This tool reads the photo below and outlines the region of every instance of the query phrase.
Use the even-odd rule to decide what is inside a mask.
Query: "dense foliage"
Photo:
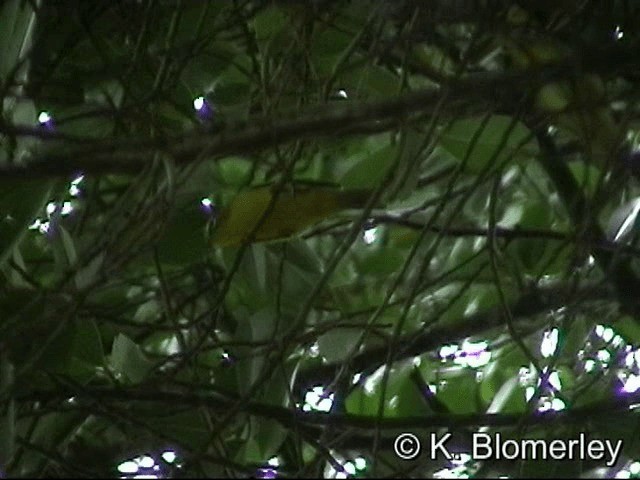
[[[638,172],[640,9],[633,1],[364,0],[342,1],[70,1],[6,0],[0,10],[0,476],[128,476],[137,471],[159,476],[490,476],[630,476],[640,472],[639,418],[633,405],[640,400],[640,266],[637,259]],[[580,436],[624,442],[617,463],[584,459],[554,461],[471,458],[472,433],[500,433],[503,439],[571,439]],[[423,440],[450,432],[454,458],[430,457],[426,443],[417,459],[402,460],[393,449],[402,431]],[[242,203],[241,219],[262,208],[258,224],[247,222],[238,238],[216,241],[216,226]],[[258,234],[281,195],[293,202],[269,239]],[[358,192],[363,202],[326,208],[338,192]],[[239,197],[259,186],[270,195]],[[322,188],[330,196],[303,197]]]

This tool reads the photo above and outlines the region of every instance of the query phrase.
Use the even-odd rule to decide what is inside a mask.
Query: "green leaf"
[[[512,345],[508,345],[499,349],[493,353],[492,360],[484,369],[482,381],[480,384],[480,393],[483,403],[487,405],[497,402],[496,397],[499,392],[508,399],[499,400],[502,409],[512,409],[517,412],[523,411],[524,405],[519,403],[517,396],[521,394],[515,386],[510,384],[514,378],[518,378],[520,367],[529,365],[529,360],[521,349]],[[522,401],[524,401],[524,394],[522,394]]]
[[[520,386],[518,376],[515,375],[501,385],[493,397],[493,399],[487,410],[487,413],[503,413],[507,414],[524,413],[527,407],[525,399],[525,394],[524,389]]]
[[[238,315],[238,327],[235,339],[239,342],[267,342],[273,339],[275,334],[278,320],[274,311],[270,309],[262,309],[252,314],[245,312]],[[267,353],[258,354],[253,347],[243,347],[236,348],[235,352],[238,359],[235,368],[241,393],[249,391],[255,382],[264,373],[265,363],[267,359]]]
[[[180,15],[180,20],[176,28],[175,42],[182,47],[188,47],[201,38],[203,34],[210,35],[215,34],[221,26],[217,21],[217,17],[225,11],[222,4],[214,5],[207,2],[189,2],[181,6]]]
[[[253,17],[252,24],[255,33],[256,39],[262,53],[266,54],[277,51],[286,45],[285,41],[288,39],[288,32],[291,26],[291,20],[285,11],[283,7],[276,5],[270,5],[263,9]]]
[[[28,231],[27,227],[32,223],[49,198],[53,183],[48,180],[25,180],[13,179],[0,181],[0,265],[1,267],[11,254],[13,250],[21,241]]]
[[[162,312],[162,308],[159,300],[155,298],[152,298],[139,305],[132,319],[137,323],[142,324],[152,324],[157,321]]]
[[[105,358],[101,335],[95,322],[90,319],[77,320],[75,327],[75,336],[73,344],[73,355],[78,359],[88,363],[94,366],[103,366]]]
[[[338,84],[346,91],[349,96],[369,98],[387,98],[391,95],[396,95],[400,92],[401,80],[400,75],[393,73],[390,69],[376,65],[366,65],[360,68],[355,68],[345,69],[344,74],[338,76]],[[353,60],[349,63],[356,63],[363,58],[359,55],[354,55]]]
[[[75,277],[76,288],[81,291],[86,289],[94,283],[99,278],[102,271],[105,257],[105,252],[102,252],[91,259],[87,265],[77,270]]]
[[[375,152],[371,153],[355,153],[355,165],[345,173],[340,182],[343,187],[348,188],[373,188],[379,185],[387,173],[389,166],[393,164],[397,149],[398,148],[388,145]],[[350,163],[354,163],[354,159],[349,159]]]
[[[341,29],[330,26],[323,29],[318,28],[314,30],[313,40],[310,48],[311,52],[311,59],[316,70],[321,77],[325,77],[331,74],[334,70],[338,61],[342,58],[342,54],[352,41],[351,35]]]
[[[264,463],[277,454],[286,438],[288,434],[288,430],[284,428],[282,424],[273,419],[261,417],[253,416],[250,419],[250,436],[247,443],[248,448],[245,452],[245,462],[258,463]],[[262,391],[256,398],[259,402],[280,407],[287,407],[289,404],[289,392],[288,377],[284,374],[284,370],[280,370],[273,375],[266,383]]]
[[[585,343],[588,339],[589,334],[593,327],[592,323],[586,319],[581,317],[577,317],[572,319],[570,324],[566,328],[562,327],[559,332],[559,336],[558,351],[564,356],[571,358],[578,355],[578,353],[585,345]],[[616,332],[620,332],[619,327],[625,323],[624,317],[616,321]],[[640,329],[637,322],[633,321],[633,328],[640,334]],[[629,343],[635,343],[635,340]]]
[[[428,404],[421,391],[417,388],[411,376],[414,367],[413,362],[404,362],[391,368],[388,379],[388,385],[384,396],[385,400],[383,412],[383,417],[390,418],[396,417],[413,416],[430,413]],[[348,413],[377,417],[383,392],[382,383],[384,376],[384,367],[381,367],[371,375],[355,390],[347,398],[345,404]]]
[[[33,125],[36,120],[36,111],[34,103],[30,101],[21,100],[21,101],[16,102],[11,110],[11,115],[13,122],[19,125]],[[33,143],[23,138],[19,141],[23,144],[27,143],[28,144]]]
[[[14,381],[15,367],[6,354],[0,354],[0,398],[5,399],[4,408],[0,413],[0,465],[7,465],[14,452],[16,428],[16,404],[14,400],[8,398],[8,394],[14,386]]]
[[[447,324],[454,324],[463,323],[465,319],[474,315],[492,308],[499,304],[499,298],[494,285],[481,284],[477,283],[465,287],[457,283],[451,284],[435,293],[435,308],[437,312],[442,308],[446,308],[441,321]],[[504,286],[505,294],[508,300],[516,295],[510,287]],[[463,290],[460,294],[458,287]]]
[[[188,110],[185,108],[186,100],[183,103],[178,105],[161,100],[154,104],[149,105],[148,110],[150,119],[157,123],[168,131],[173,131],[180,132],[184,131],[188,128],[192,128],[196,120],[192,108]],[[103,123],[101,128],[105,128],[107,133],[109,132],[109,127]],[[83,133],[84,129],[80,128],[79,134]],[[91,126],[89,122],[89,128],[96,128]]]
[[[178,209],[170,216],[168,224],[161,236],[157,245],[160,261],[175,265],[185,265],[203,260],[206,256],[209,249],[206,242],[205,229],[207,222],[207,217],[199,208],[199,199],[194,198],[191,202]]]
[[[15,401],[11,399],[5,403],[6,407],[0,416],[0,463],[3,465],[7,465],[14,454],[16,433],[16,405]]]
[[[240,188],[246,186],[250,180],[250,175],[252,171],[252,162],[247,159],[240,157],[227,157],[216,162],[214,174],[217,180],[224,185]]]
[[[454,240],[450,248],[443,253],[445,265],[445,269],[456,269],[458,272],[471,274],[472,272],[476,271],[480,263],[486,262],[486,256],[481,253],[486,247],[486,238],[479,238],[473,239],[460,237]]]
[[[412,52],[411,60],[418,65],[421,65],[429,71],[437,72],[442,75],[451,75],[455,74],[456,63],[446,54],[446,52],[434,45],[422,44],[418,44]]]
[[[69,233],[62,225],[57,225],[56,228],[57,232],[60,236],[61,241],[63,249],[66,259],[66,265],[73,267],[77,264],[78,258],[74,242]]]
[[[479,410],[479,404],[473,400],[478,398],[478,385],[475,378],[475,372],[471,369],[465,369],[463,373],[454,378],[446,380],[446,382],[443,386],[439,387],[436,393],[436,398],[447,407],[450,412],[457,414],[464,414],[477,413]]]
[[[53,112],[56,120],[56,127],[59,132],[69,134],[78,137],[88,139],[96,139],[105,138],[113,132],[114,122],[110,117],[104,114],[104,108],[94,105],[85,103],[75,107],[71,107]]]
[[[563,245],[553,245],[548,240],[539,238],[528,238],[524,235],[509,244],[506,250],[516,258],[524,272],[535,274],[554,274],[561,265],[565,257],[561,255],[553,265],[549,263],[551,257],[558,255],[557,248]],[[529,200],[510,207],[517,208],[520,217],[515,228],[519,228],[542,231],[550,230],[553,224],[552,211],[546,203]]]
[[[425,153],[427,146],[431,143],[429,139],[425,138],[425,134],[415,129],[408,128],[403,130],[398,140],[399,156],[397,165],[395,165],[394,178],[392,183],[389,188],[392,196],[401,199],[411,197],[417,189],[418,181],[421,174],[422,165],[427,156]]]
[[[237,113],[243,113],[244,109],[247,105],[251,91],[252,86],[248,77],[242,73],[228,72],[226,74],[219,77],[213,87],[213,96],[214,108],[239,106],[244,108]],[[232,114],[235,110],[223,110]],[[240,78],[234,79],[231,75],[238,77]]]
[[[188,411],[158,415],[153,415],[153,427],[168,437],[176,439],[180,445],[184,445],[187,448],[195,450],[200,449],[207,444],[211,437],[211,433],[208,427],[207,417],[203,413],[202,409],[193,408]]]
[[[625,315],[616,320],[615,326],[615,330],[628,344],[633,345],[640,343],[640,324],[633,318],[627,315]]]
[[[406,260],[406,254],[404,250],[390,247],[377,249],[370,249],[366,247],[360,252],[359,259],[359,272],[362,274],[367,274],[385,277],[392,274],[400,269]]]
[[[249,267],[251,270],[251,275],[250,279],[259,292],[267,292],[267,285],[272,286],[272,283],[268,282],[267,274],[267,270],[266,247],[260,244],[252,244],[247,254],[247,257],[249,261]],[[273,271],[269,270],[270,277],[273,272]]]
[[[85,99],[86,103],[109,108],[113,107],[118,108],[121,106],[122,99],[124,94],[124,90],[121,83],[117,80],[106,80],[99,83],[94,87],[85,90]]]
[[[591,196],[597,192],[602,180],[602,173],[598,168],[593,165],[580,162],[569,162],[568,166],[571,172],[581,187],[582,190],[589,196]]]
[[[286,249],[282,253],[286,256],[286,260],[289,264],[303,275],[314,277],[322,273],[322,267],[319,259],[316,253],[310,248],[306,242],[298,239],[291,239],[286,244]],[[276,253],[275,248],[271,252]]]
[[[362,330],[353,328],[334,328],[329,331],[318,338],[319,353],[323,357],[330,363],[341,362],[347,359],[349,355],[353,353],[353,350],[362,335]]]
[[[19,436],[29,435],[31,443],[46,451],[55,451],[62,445],[66,445],[74,434],[87,419],[87,413],[76,411],[46,413],[40,417],[38,422],[27,421],[21,422],[18,432]],[[17,475],[8,476],[35,476],[48,463],[49,458],[32,449],[25,449],[21,462],[16,467],[20,470],[16,470]]]
[[[153,363],[147,359],[145,355],[137,344],[124,334],[121,333],[114,339],[110,360],[111,365],[115,371],[125,376],[126,379],[133,383],[139,383],[145,379],[153,366]]]
[[[33,342],[35,338],[44,338],[43,342],[37,343],[35,347],[32,346],[31,356],[36,356],[37,360],[34,365],[34,370],[41,370],[59,373],[65,373],[71,360],[76,332],[74,322],[66,321],[61,324],[50,318],[48,318],[46,323],[42,324],[39,330],[30,331],[25,333],[30,336],[29,341]]]
[[[213,89],[215,76],[220,74],[219,70],[216,66],[216,62],[212,58],[206,57],[196,57],[187,64],[181,73],[181,79],[185,89],[185,93],[187,93],[193,98],[204,95]],[[223,54],[225,63],[231,60],[236,53],[230,53],[228,58]]]
[[[391,144],[391,139],[388,133],[384,133],[363,137],[356,137],[352,139],[333,142],[325,147],[330,159],[337,159],[331,167],[339,184],[346,188],[369,188],[376,185],[378,181],[365,178],[369,175],[379,179],[383,178],[385,168],[384,165],[390,165],[393,161],[397,152],[396,146]],[[369,167],[376,170],[367,171]]]
[[[287,432],[282,425],[274,420],[266,418],[252,417],[250,421],[249,436],[242,444],[235,457],[236,461],[245,464],[264,464],[277,453],[287,436]]]
[[[21,59],[21,57],[30,47],[32,37],[35,30],[35,13],[32,8],[31,3],[20,0],[7,0],[0,9],[0,80],[4,81],[8,81],[7,77]]]
[[[483,118],[474,118],[455,121],[446,128],[440,138],[440,145],[461,161],[466,160],[466,169],[471,173],[481,173],[493,166],[497,166],[510,159],[525,143],[531,139],[531,133],[523,124],[508,116],[500,115],[494,115],[487,120]]]

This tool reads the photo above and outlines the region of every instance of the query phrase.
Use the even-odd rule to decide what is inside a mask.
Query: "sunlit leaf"
[[[145,379],[150,371],[153,364],[149,361],[138,345],[124,334],[119,334],[114,340],[110,358],[110,362],[116,372],[123,374],[129,382],[137,383]]]

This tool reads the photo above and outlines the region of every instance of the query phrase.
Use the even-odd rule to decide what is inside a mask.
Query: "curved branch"
[[[445,85],[412,92],[390,99],[317,107],[294,117],[269,118],[255,117],[245,121],[215,126],[215,131],[192,131],[172,138],[156,139],[112,139],[88,143],[82,147],[53,149],[37,155],[24,165],[0,165],[0,178],[27,176],[58,176],[71,174],[81,171],[85,173],[136,172],[145,167],[156,152],[162,151],[174,158],[177,164],[185,165],[200,159],[233,154],[244,154],[296,140],[333,136],[337,137],[361,133],[388,130],[417,116],[430,115],[444,94],[447,96],[447,110],[449,114],[472,113],[474,108],[485,112],[488,105],[512,105],[515,99],[522,97],[523,90],[555,79],[570,76],[573,69],[568,65],[543,67],[525,72],[487,72],[475,73],[453,81]]]
[[[636,393],[610,400],[598,402],[582,407],[542,413],[526,414],[483,413],[461,414],[439,414],[419,416],[380,418],[365,415],[310,412],[252,401],[246,403],[246,413],[272,419],[287,427],[297,426],[316,427],[336,426],[346,429],[358,429],[366,431],[381,428],[395,435],[397,429],[407,429],[418,430],[440,428],[454,429],[458,428],[483,426],[506,427],[519,427],[523,425],[536,425],[585,423],[591,420],[600,419],[608,415],[635,414],[632,407],[640,401],[640,394]],[[212,389],[200,392],[186,391],[169,391],[156,388],[137,388],[119,389],[95,387],[81,387],[80,389],[70,388],[62,388],[53,392],[44,391],[33,393],[17,399],[21,401],[38,401],[44,404],[54,401],[62,401],[72,396],[74,400],[73,404],[66,404],[64,410],[84,409],[96,399],[102,402],[126,402],[132,409],[136,403],[157,403],[180,406],[202,406],[216,410],[226,410],[240,400],[234,396]]]
[[[419,332],[412,332],[404,335],[398,339],[398,347],[393,356],[394,362],[414,357],[429,352],[444,344],[455,343],[465,338],[484,333],[491,329],[505,326],[505,321],[501,307],[496,307],[466,318],[461,322],[456,322],[452,325],[438,326]],[[567,299],[564,293],[556,288],[549,288],[530,292],[522,295],[510,308],[513,317],[517,318],[516,326],[532,326],[530,317],[559,308],[567,304]],[[385,345],[366,349],[354,357],[350,365],[353,372],[371,373],[386,362],[387,349]],[[300,371],[298,383],[304,383],[305,385],[329,383],[344,365],[340,362],[312,366]],[[589,299],[608,298],[608,293],[599,288],[589,292]]]

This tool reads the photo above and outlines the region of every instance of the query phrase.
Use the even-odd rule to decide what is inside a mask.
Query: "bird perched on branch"
[[[284,188],[277,192],[272,186],[263,186],[243,191],[234,197],[230,204],[220,212],[211,239],[212,244],[216,246],[238,246],[246,242],[262,242],[287,239],[318,223],[334,214],[344,210],[361,208],[365,206],[371,194],[370,190],[343,190],[335,186],[317,185],[297,185],[293,188]]]

